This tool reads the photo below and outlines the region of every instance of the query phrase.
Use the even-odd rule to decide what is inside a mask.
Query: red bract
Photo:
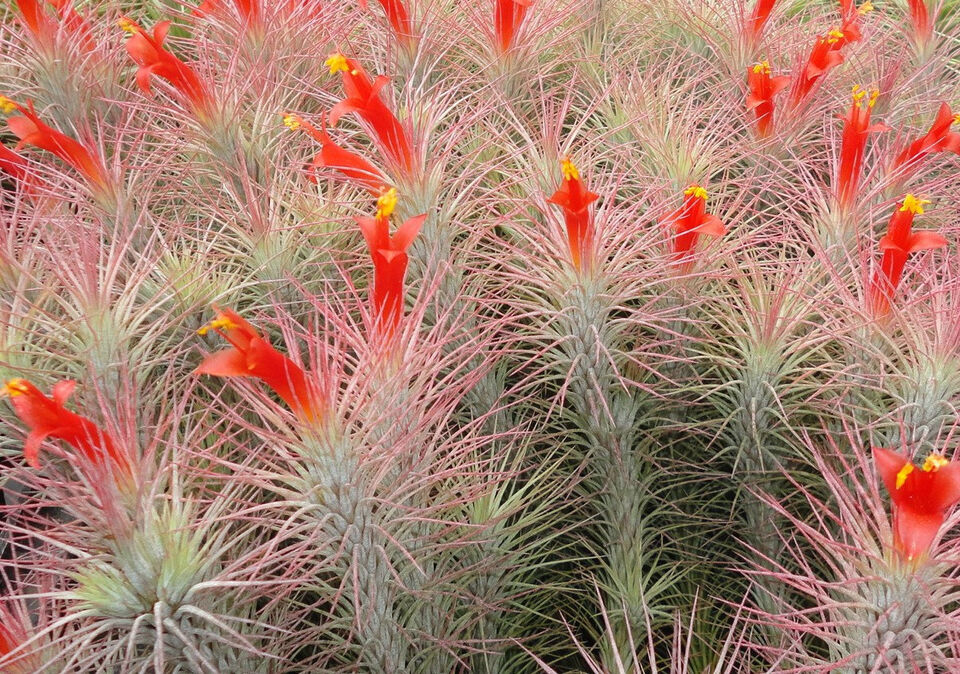
[[[506,53],[513,44],[516,35],[524,19],[527,12],[532,4],[532,0],[496,0],[494,12],[494,27],[497,45],[501,53]]]
[[[325,61],[331,73],[342,73],[343,87],[347,97],[331,109],[329,119],[334,126],[344,114],[355,112],[372,128],[387,159],[402,172],[410,174],[414,165],[410,139],[406,131],[394,114],[383,102],[380,97],[380,90],[389,83],[389,78],[380,75],[372,82],[364,70],[355,60],[347,58],[341,54],[335,52]]]
[[[390,189],[378,199],[375,217],[355,217],[367,244],[374,265],[373,302],[379,327],[388,340],[396,330],[403,312],[404,300],[404,279],[408,263],[407,250],[419,231],[427,216],[424,214],[407,219],[391,237],[389,230],[389,219],[393,212],[397,201],[396,189]]]
[[[232,347],[207,356],[194,373],[226,377],[255,377],[265,382],[304,421],[319,421],[323,410],[322,400],[302,369],[278,351],[246,321],[232,310],[214,307],[217,317],[197,332],[201,335],[213,330],[231,343]]]
[[[914,216],[923,213],[923,207],[928,201],[915,198],[913,194],[907,194],[890,219],[888,232],[880,241],[879,246],[883,254],[880,269],[874,277],[870,290],[870,302],[876,316],[881,317],[887,314],[890,308],[890,300],[899,285],[909,254],[920,251],[945,247],[948,242],[944,237],[934,232],[926,231],[911,232]]]
[[[856,12],[846,21],[843,29],[832,29],[824,36],[818,37],[815,42],[804,68],[800,70],[794,83],[791,104],[795,106],[803,102],[823,76],[833,68],[844,62],[844,56],[840,50],[847,44],[860,39],[860,34],[856,24],[856,17],[860,16]]]
[[[213,111],[213,101],[206,87],[194,70],[163,47],[163,43],[169,30],[170,20],[155,24],[152,36],[129,18],[121,18],[118,23],[123,30],[131,35],[126,44],[127,52],[139,67],[136,74],[137,84],[144,93],[150,94],[150,76],[154,75],[165,80],[184,97],[198,116],[207,116]]]
[[[934,540],[946,518],[949,511],[960,499],[960,464],[948,460],[940,454],[930,454],[921,467],[915,466],[908,457],[888,449],[874,447],[873,452],[877,471],[890,494],[893,505],[893,520],[894,548],[910,562],[928,554]]]
[[[0,170],[16,180],[20,184],[28,184],[29,171],[26,159],[22,156],[3,145],[0,145]]]
[[[771,77],[770,65],[766,60],[747,68],[747,75],[749,91],[746,101],[747,111],[755,111],[756,119],[756,129],[758,137],[765,138],[773,134],[774,124],[774,96],[789,84],[790,79],[786,76]]]
[[[283,123],[292,130],[302,129],[321,144],[321,151],[313,158],[310,180],[316,182],[315,172],[318,167],[323,166],[337,170],[353,181],[359,183],[375,194],[381,194],[387,187],[387,182],[378,169],[361,156],[334,143],[326,131],[325,123],[318,129],[295,114],[285,114]]]
[[[38,42],[42,44],[48,44],[57,34],[61,26],[68,38],[85,52],[93,51],[96,47],[92,32],[92,28],[88,21],[77,12],[69,0],[50,0],[45,3],[35,0],[14,0],[24,24]],[[46,3],[55,8],[59,22],[49,15],[45,8]]]
[[[684,191],[685,199],[682,207],[667,217],[667,222],[670,222],[676,231],[671,247],[674,259],[679,262],[687,263],[692,262],[691,258],[700,235],[721,236],[728,230],[717,216],[706,213],[705,205],[708,195],[705,189],[699,185],[693,184]]]
[[[870,124],[871,113],[879,93],[877,89],[868,94],[858,86],[854,86],[851,107],[844,119],[844,125],[842,137],[836,191],[838,202],[845,210],[855,204],[867,138],[870,133],[887,130],[886,124]]]
[[[80,452],[86,460],[94,464],[107,466],[118,473],[131,475],[131,467],[127,457],[118,449],[110,436],[89,419],[69,411],[63,405],[75,389],[75,382],[68,380],[60,381],[53,387],[52,398],[48,398],[30,382],[17,378],[7,382],[0,392],[9,396],[13,407],[18,416],[30,429],[24,448],[24,455],[29,465],[36,469],[41,468],[38,456],[40,446],[45,439],[52,438],[62,440]]]
[[[920,45],[924,45],[930,41],[933,35],[934,21],[929,11],[925,0],[907,0],[910,14],[911,24],[915,41]]]
[[[382,7],[391,25],[398,40],[405,42],[409,41],[412,37],[412,27],[408,13],[402,1],[403,0],[377,0]],[[361,4],[364,8],[368,7],[368,0],[361,0]]]
[[[569,158],[564,158],[561,162],[563,181],[560,187],[547,201],[563,208],[572,262],[578,272],[589,270],[592,264],[594,233],[593,225],[589,210],[589,205],[598,199],[598,195],[589,191],[581,180],[577,168]]]
[[[259,0],[232,0],[237,12],[247,25],[260,25],[262,22],[262,10]],[[204,2],[194,10],[193,14],[197,16],[205,16],[225,9],[223,0],[204,0]]]
[[[956,123],[960,123],[960,115],[954,115],[947,103],[942,102],[936,118],[927,134],[915,140],[903,151],[898,155],[893,164],[891,170],[895,172],[900,171],[906,177],[914,170],[922,158],[931,153],[945,151],[960,154],[960,133],[950,131],[951,126]]]
[[[747,23],[747,36],[751,44],[756,44],[760,40],[763,30],[776,3],[776,0],[757,0],[749,19]]]
[[[15,149],[19,150],[27,144],[52,153],[73,167],[85,177],[92,187],[100,191],[107,191],[111,183],[105,168],[94,150],[42,122],[36,114],[32,101],[27,101],[27,107],[15,103],[0,95],[0,109],[6,112],[17,110],[23,115],[11,117],[6,121],[10,131],[20,139]]]

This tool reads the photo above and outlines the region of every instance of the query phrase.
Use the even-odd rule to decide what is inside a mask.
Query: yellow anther
[[[896,475],[896,482],[895,487],[898,491],[906,481],[909,474],[913,472],[915,468],[912,463],[906,463]]]
[[[345,56],[340,53],[334,53],[329,56],[325,63],[325,64],[329,69],[331,74],[339,72],[346,72],[350,71],[350,67]]]
[[[771,69],[768,61],[764,60],[755,64],[752,69],[754,73],[759,74],[765,74],[770,75]]]
[[[702,199],[706,201],[708,197],[707,191],[702,187],[698,185],[694,184],[687,188],[684,192],[684,196],[693,196]]]
[[[239,326],[228,318],[223,316],[220,316],[199,329],[196,333],[202,336],[211,330],[227,329],[227,330],[239,328]]]
[[[949,464],[950,462],[947,458],[940,454],[932,453],[925,459],[922,469],[925,472],[935,472],[941,468]]]
[[[875,105],[880,93],[878,89],[873,89],[870,95],[870,99],[868,104],[870,108],[873,108]]]
[[[4,96],[0,95],[0,110],[5,114],[11,114],[17,109],[17,105],[10,99]]]
[[[0,393],[8,395],[12,397],[25,394],[29,391],[26,380],[19,378],[15,378],[8,381],[0,391]]]
[[[864,15],[874,10],[875,8],[870,0],[866,0],[857,10],[860,15]]]
[[[580,180],[580,175],[578,169],[569,157],[566,157],[561,160],[561,171],[565,180]]]
[[[377,201],[376,219],[382,219],[388,218],[391,216],[395,209],[397,201],[397,191],[395,188],[391,188],[380,196]]]
[[[866,97],[867,93],[866,91],[861,89],[859,85],[853,85],[852,90],[852,97],[855,103],[859,104]]]
[[[931,203],[930,200],[916,198],[913,194],[907,194],[904,198],[901,206],[899,210],[902,212],[910,212],[917,215],[922,215],[924,212],[924,205]]]
[[[845,37],[843,32],[838,29],[831,29],[827,35],[827,43],[834,44]]]
[[[299,115],[293,114],[285,114],[283,117],[283,124],[287,127],[292,130],[297,130],[301,127],[302,123],[302,119]]]
[[[126,17],[122,17],[117,21],[117,25],[124,31],[132,34],[137,32],[137,24],[128,18]]]
[[[955,114],[953,118],[953,124],[960,124],[960,114]]]

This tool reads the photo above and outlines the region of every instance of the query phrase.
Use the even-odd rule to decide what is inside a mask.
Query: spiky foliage
[[[11,117],[0,153],[0,383],[13,404],[0,400],[3,499],[0,669],[13,672],[224,672],[847,671],[956,669],[954,535],[917,558],[904,559],[902,533],[889,519],[908,494],[880,490],[869,446],[885,447],[933,471],[953,457],[960,369],[957,358],[958,241],[958,3],[738,2],[679,0],[452,3],[212,0],[177,9],[169,3],[16,1],[5,7],[0,32],[0,109]],[[913,228],[937,234],[909,254],[885,229],[907,193],[916,195]],[[851,140],[842,121],[853,85],[879,93],[869,101],[871,133]],[[23,380],[54,396],[47,418],[17,400]],[[115,471],[97,457],[117,454],[131,465]],[[762,96],[764,128],[748,95]],[[766,89],[744,74],[779,78]],[[65,378],[79,382],[73,398],[63,396]]]

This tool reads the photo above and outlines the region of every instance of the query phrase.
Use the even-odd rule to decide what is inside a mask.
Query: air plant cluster
[[[960,242],[960,5],[952,0],[719,0],[485,0],[471,4],[409,0],[204,0],[186,4],[12,0],[0,27],[0,671],[18,674],[101,672],[297,673],[604,672],[947,672],[960,670],[959,536]]]

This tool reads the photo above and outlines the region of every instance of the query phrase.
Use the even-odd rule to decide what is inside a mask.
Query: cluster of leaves
[[[914,506],[954,453],[960,378],[960,176],[951,105],[959,96],[960,8],[953,2],[616,0],[330,3],[322,1],[211,0],[185,8],[151,3],[15,1],[0,26],[0,106],[8,116],[0,157],[0,375],[12,404],[0,403],[2,475],[0,669],[12,672],[529,672],[952,671],[960,659],[960,618],[955,587],[960,540],[925,519],[921,538],[893,522],[870,446],[896,449],[880,455],[898,507]]]

